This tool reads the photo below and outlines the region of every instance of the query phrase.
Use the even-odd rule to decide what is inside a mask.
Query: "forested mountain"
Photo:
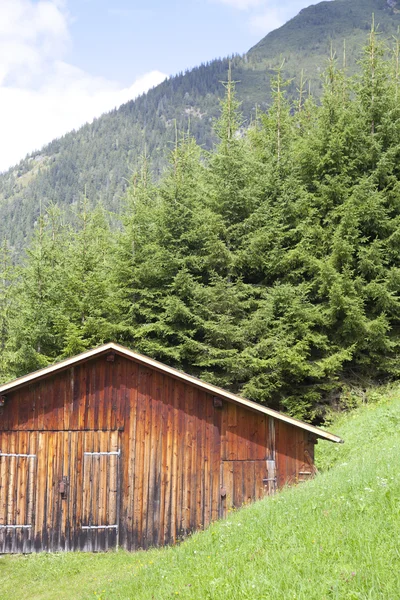
[[[0,236],[7,237],[13,248],[20,249],[29,237],[42,207],[53,203],[68,209],[73,208],[85,191],[92,206],[101,201],[106,208],[119,212],[124,191],[141,155],[145,150],[151,161],[151,169],[159,178],[165,166],[167,151],[172,145],[177,131],[189,131],[203,148],[211,149],[216,139],[212,126],[219,112],[219,99],[223,94],[222,80],[226,80],[229,62],[228,58],[217,60],[171,78],[146,94],[101,117],[93,122],[54,141],[40,151],[29,156],[0,177]],[[284,61],[283,75],[291,79],[287,87],[289,99],[296,97],[302,70],[304,70],[304,89],[319,97],[322,91],[321,73],[332,48],[342,57],[344,39],[346,43],[346,62],[350,73],[355,70],[360,48],[370,27],[373,12],[384,40],[395,34],[400,23],[399,3],[394,0],[336,0],[321,3],[303,10],[284,26],[268,35],[245,55],[231,57],[233,79],[239,82],[237,86],[238,97],[242,102],[243,121],[241,131],[254,119],[257,105],[264,111],[271,105],[270,81],[277,67]]]
[[[169,154],[166,169],[158,181],[152,176],[150,160],[143,156],[123,200],[119,228],[100,203],[93,210],[83,197],[74,207],[72,220],[56,204],[44,208],[20,263],[14,264],[6,241],[0,254],[0,380],[8,379],[107,341],[114,340],[166,363],[298,417],[320,422],[328,405],[339,402],[341,392],[400,377],[400,38],[394,40],[391,55],[373,29],[362,51],[359,76],[350,76],[333,57],[326,66],[322,96],[318,101],[300,90],[295,99],[288,95],[284,74],[279,70],[273,81],[269,111],[260,112],[246,131],[232,76],[227,84],[213,133],[217,141],[212,152],[206,151],[188,133],[180,133]]]

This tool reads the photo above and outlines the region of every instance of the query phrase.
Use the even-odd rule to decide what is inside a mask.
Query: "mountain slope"
[[[219,110],[219,97],[224,93],[220,81],[226,79],[229,59],[220,59],[171,78],[139,98],[68,134],[28,157],[0,177],[0,237],[6,236],[14,247],[20,248],[29,236],[40,209],[40,203],[54,202],[67,208],[77,202],[85,190],[91,202],[101,201],[112,210],[118,211],[127,182],[140,156],[145,150],[152,160],[156,177],[162,171],[166,158],[166,152],[175,137],[175,122],[178,130],[190,128],[197,141],[209,149],[213,144],[212,124]],[[246,123],[251,119],[257,105],[267,109],[270,99],[270,79],[274,69],[285,60],[284,70],[287,77],[293,78],[288,88],[289,94],[296,95],[298,75],[303,68],[314,94],[320,94],[322,84],[320,76],[332,46],[342,53],[343,40],[346,39],[348,66],[353,70],[370,26],[372,12],[385,40],[395,34],[400,24],[400,3],[393,0],[335,0],[315,5],[301,11],[299,15],[277,30],[269,34],[244,56],[232,58],[233,78],[238,81],[238,91]]]
[[[320,464],[332,467],[311,481],[232,513],[229,518],[213,525],[207,531],[197,533],[179,547],[133,553],[41,555],[26,557],[4,557],[0,559],[2,600],[28,597],[32,600],[61,600],[69,598],[107,600],[189,599],[236,600],[335,600],[393,600],[400,597],[400,560],[398,550],[398,539],[400,531],[400,387],[380,395],[379,404],[366,405],[340,419],[332,428],[346,440],[344,446],[323,442],[318,454]]]

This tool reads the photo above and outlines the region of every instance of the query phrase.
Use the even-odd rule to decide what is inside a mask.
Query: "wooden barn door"
[[[0,439],[0,553],[31,552],[32,547],[34,523],[37,461],[36,448],[36,436],[26,432],[14,432],[12,433],[2,433]]]
[[[96,431],[84,433],[82,465],[82,514],[80,532],[80,549],[91,551],[100,551],[118,547],[119,525],[119,516],[121,460],[120,440],[118,431]]]
[[[236,508],[275,493],[276,487],[275,438],[275,426],[274,419],[227,402],[223,408],[222,418],[221,485],[221,516],[226,516],[230,509]]]
[[[222,502],[222,512],[221,516],[226,516],[228,510],[235,508],[239,508],[244,505],[263,498],[264,496],[274,494],[276,490],[275,460],[234,460],[234,461],[222,461],[222,487],[223,491]]]

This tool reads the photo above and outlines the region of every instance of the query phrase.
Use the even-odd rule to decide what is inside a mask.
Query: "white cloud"
[[[278,28],[288,20],[282,15],[282,12],[276,7],[272,7],[264,12],[256,13],[250,16],[249,21],[250,28],[255,34],[264,35]]]
[[[69,42],[68,25],[68,18],[66,12],[62,10],[61,5],[53,1],[44,0],[34,3],[30,0],[1,0],[0,5],[0,84],[35,85],[35,80],[44,73],[53,56],[60,56],[65,50]]]
[[[79,70],[63,63],[58,63],[52,81],[37,90],[17,87],[0,86],[0,127],[2,143],[0,145],[0,172],[15,164],[27,154],[41,147],[52,140],[106,112],[137,96],[158,84],[165,79],[165,75],[157,71],[150,72],[139,78],[128,88],[121,89],[108,81],[91,77]]]
[[[0,0],[0,130],[1,134],[0,155],[0,172],[16,163],[28,153],[38,149],[52,140],[135,97],[164,80],[166,75],[158,71],[145,74],[126,89],[114,82],[93,76],[63,61],[63,57],[70,41],[68,27],[69,21],[63,0]]]

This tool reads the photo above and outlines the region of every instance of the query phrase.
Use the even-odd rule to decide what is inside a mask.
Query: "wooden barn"
[[[39,551],[104,550],[120,546],[129,550],[172,543],[194,530],[207,527],[211,521],[224,517],[229,509],[261,498],[286,484],[311,478],[314,473],[314,445],[318,438],[340,443],[339,437],[254,403],[117,345],[111,343],[0,386],[0,553],[10,553]]]

